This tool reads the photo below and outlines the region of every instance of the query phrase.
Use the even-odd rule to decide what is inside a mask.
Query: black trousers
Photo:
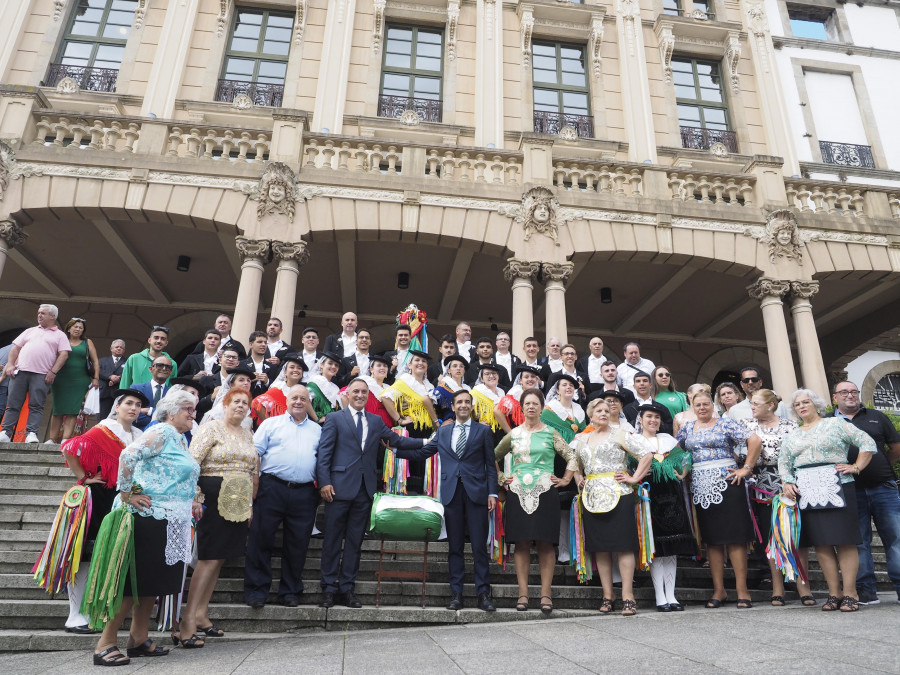
[[[479,504],[471,500],[465,490],[463,483],[459,481],[449,504],[445,505],[445,520],[449,546],[448,559],[450,590],[462,594],[465,566],[464,550],[465,546],[465,532],[468,528],[474,563],[474,575],[477,594],[490,593],[489,558],[487,548],[488,522],[489,514],[486,504]]]
[[[283,528],[281,576],[278,593],[280,601],[292,595],[298,597],[303,593],[302,571],[304,567],[318,503],[318,493],[313,483],[287,485],[264,473],[261,475],[257,497],[253,507],[253,519],[250,529],[245,560],[244,596],[247,603],[268,598],[272,579],[271,557],[275,536],[280,524]]]
[[[346,593],[354,590],[355,582],[359,567],[362,541],[370,518],[372,499],[368,494],[363,481],[357,495],[351,500],[335,500],[325,504],[325,528],[321,564],[321,585],[324,593]]]

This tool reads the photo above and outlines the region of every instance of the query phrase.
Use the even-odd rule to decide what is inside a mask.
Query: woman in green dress
[[[81,411],[88,388],[99,388],[99,360],[93,342],[85,336],[85,320],[76,316],[66,324],[65,328],[71,348],[68,358],[59,371],[51,387],[53,398],[52,415],[48,432],[48,439],[57,443],[73,437],[77,415]],[[89,359],[92,367],[92,375],[88,374],[86,364]]]
[[[685,393],[678,391],[670,367],[659,365],[651,372],[652,399],[665,406],[670,412],[673,419],[679,413],[689,410],[690,407]]]
[[[529,598],[528,583],[531,543],[535,542],[538,553],[541,583],[540,606],[542,613],[549,614],[553,610],[551,585],[556,559],[554,547],[558,542],[560,529],[560,505],[557,489],[570,483],[577,465],[574,453],[558,432],[542,422],[541,415],[545,399],[539,389],[528,389],[521,394],[520,401],[525,421],[505,436],[494,452],[498,465],[498,483],[512,493],[506,500],[504,511],[506,541],[515,542],[514,557],[519,595],[516,607],[517,611],[527,611]],[[566,461],[566,469],[563,477],[559,478],[553,473],[554,461],[557,453]],[[499,470],[507,454],[511,457],[508,474]]]
[[[571,442],[577,434],[583,431],[586,425],[586,416],[584,410],[573,400],[578,386],[577,379],[566,373],[561,373],[547,395],[546,406],[541,415],[541,421],[557,431],[567,443]]]

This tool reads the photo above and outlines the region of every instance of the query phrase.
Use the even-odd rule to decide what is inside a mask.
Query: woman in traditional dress
[[[70,439],[74,433],[77,417],[81,410],[89,388],[99,388],[99,359],[93,342],[85,336],[85,319],[75,317],[68,321],[65,327],[71,349],[67,359],[59,371],[51,387],[53,397],[52,414],[47,436],[53,442]],[[87,365],[89,361],[91,367],[89,375]]]
[[[341,409],[340,386],[334,381],[341,367],[341,358],[335,354],[326,352],[312,369],[312,374],[306,385],[310,395],[310,405],[309,416],[315,421],[321,424],[327,414]]]
[[[495,408],[495,414],[500,425],[504,432],[508,433],[515,427],[521,425],[524,419],[519,399],[524,389],[541,388],[540,369],[534,366],[520,365],[516,370],[516,377],[510,389],[501,399]]]
[[[167,655],[168,651],[148,638],[149,618],[156,597],[180,593],[183,583],[185,564],[191,561],[191,521],[201,519],[202,505],[194,501],[200,469],[188,450],[183,434],[189,429],[196,413],[197,398],[185,391],[160,399],[153,416],[162,423],[152,428],[123,450],[120,456],[117,486],[122,505],[134,515],[133,524],[135,579],[139,603],[134,605],[130,595],[131,574],[125,580],[125,593],[118,612],[104,627],[95,649],[93,659],[95,665],[126,665],[131,657]],[[91,594],[91,585],[100,583],[111,574],[118,574],[118,570],[100,570],[97,564],[107,556],[99,542],[94,551],[87,595]],[[121,654],[116,645],[117,632],[130,612],[132,616],[127,657]]]
[[[635,554],[639,547],[633,488],[646,475],[652,456],[649,444],[640,436],[609,426],[610,410],[606,401],[595,399],[587,406],[593,431],[578,435],[572,443],[577,461],[576,482],[581,492],[580,501],[585,553],[592,554],[597,565],[603,590],[600,612],[606,614],[612,612],[614,600],[612,553],[616,553],[622,582],[623,616],[633,616],[638,611],[632,588],[635,568]],[[627,454],[639,460],[633,476],[627,471],[626,460]]]
[[[783,486],[783,497],[799,500],[801,527],[799,547],[815,547],[817,559],[827,582],[829,596],[822,608],[823,611],[856,612],[859,608],[856,581],[858,566],[857,544],[861,543],[857,512],[856,490],[853,476],[866,467],[877,450],[874,440],[867,433],[838,417],[822,418],[826,403],[809,389],[799,389],[790,398],[793,412],[803,424],[784,438],[778,460],[778,467]],[[859,453],[855,464],[847,463],[850,445],[858,446]]]
[[[739,386],[731,382],[723,382],[716,388],[715,401],[718,413],[723,416],[730,416],[728,412],[745,398]]]
[[[81,560],[83,564],[67,587],[70,609],[65,628],[66,632],[81,634],[94,633],[80,609],[90,565],[91,552],[103,519],[111,510],[115,500],[119,458],[123,449],[141,436],[142,432],[136,427],[132,426],[139,416],[141,408],[149,405],[149,401],[142,393],[132,389],[120,389],[109,418],[100,421],[97,425],[81,435],[63,442],[61,450],[71,471],[79,484],[88,486],[91,494],[91,505],[90,520],[84,537]]]
[[[686,393],[677,391],[676,384],[668,366],[658,365],[653,370],[651,374],[651,397],[668,409],[674,419],[676,415],[689,409]]]
[[[282,357],[283,365],[279,374],[266,392],[254,398],[251,404],[251,410],[260,424],[267,418],[281,415],[287,413],[287,395],[291,387],[301,383],[304,372],[308,367],[302,357],[295,353],[289,353]]]
[[[541,580],[540,608],[547,615],[553,610],[551,585],[555,564],[555,546],[559,539],[560,505],[557,488],[570,484],[576,465],[574,453],[559,433],[542,422],[541,415],[544,405],[544,395],[537,389],[527,389],[519,399],[525,419],[523,423],[505,436],[495,450],[498,467],[508,453],[512,456],[510,474],[499,472],[498,481],[516,496],[507,499],[504,511],[506,539],[516,544],[514,556],[519,595],[516,606],[517,611],[527,611],[529,596],[528,588],[531,542],[536,542]],[[559,479],[553,472],[554,460],[558,453],[566,462],[565,475]]]
[[[504,367],[493,363],[479,365],[480,373],[472,389],[473,401],[473,410],[472,417],[480,423],[489,427],[493,433],[495,446],[505,436],[494,410],[504,395],[504,391],[499,386],[500,370]]]
[[[541,415],[541,420],[559,433],[567,443],[571,442],[577,434],[584,430],[586,422],[585,412],[573,399],[578,386],[577,380],[568,374],[560,373],[556,381],[547,394],[546,406]]]
[[[651,564],[650,571],[656,597],[657,610],[661,612],[683,611],[683,607],[677,600],[674,593],[677,568],[677,555],[695,556],[699,554],[696,539],[692,528],[689,498],[684,481],[690,467],[690,455],[684,452],[674,437],[665,433],[659,433],[663,410],[658,402],[639,407],[639,432],[650,445],[653,455],[648,478],[649,483],[651,520],[653,529],[655,556]]]
[[[214,626],[209,616],[209,601],[226,559],[242,557],[245,552],[253,501],[258,484],[259,457],[254,446],[252,433],[241,425],[250,408],[250,394],[240,389],[231,389],[224,399],[225,417],[203,426],[193,438],[190,447],[191,454],[200,465],[198,500],[205,505],[203,517],[196,527],[198,562],[192,574],[188,599],[176,636],[174,627],[173,633],[176,643],[200,645],[204,636],[223,637],[225,633]]]
[[[680,430],[686,422],[696,420],[696,415],[690,407],[688,410],[676,414],[673,421],[673,434],[676,438]],[[685,391],[689,406],[692,404],[693,396],[701,390],[711,394],[711,388],[708,384],[694,383]],[[714,417],[718,417],[718,413],[713,412]]]
[[[438,379],[438,383],[430,393],[441,424],[451,424],[455,418],[452,409],[452,395],[461,389],[472,390],[464,381],[468,363],[462,355],[452,354],[443,359],[444,374]]]
[[[225,417],[224,398],[231,389],[240,389],[249,393],[256,373],[244,365],[229,370],[225,385],[221,385],[215,388],[211,396],[214,402],[211,408],[203,417],[200,427]],[[253,427],[253,421],[251,416],[247,415],[242,422],[242,426],[250,431]]]
[[[686,423],[678,433],[677,440],[692,457],[692,472],[691,483],[693,504],[697,507],[697,518],[702,539],[707,546],[714,588],[713,595],[706,604],[707,608],[720,608],[728,596],[724,586],[724,563],[726,546],[735,576],[738,608],[752,608],[747,587],[747,545],[754,537],[754,533],[746,487],[741,482],[751,476],[762,446],[759,437],[728,417],[713,418],[713,399],[707,391],[698,391],[692,397],[692,409],[697,419]],[[735,459],[744,443],[748,447],[747,462],[739,467]]]

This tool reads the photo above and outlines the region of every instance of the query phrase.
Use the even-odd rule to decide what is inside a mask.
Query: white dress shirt
[[[363,354],[359,352],[356,352],[356,361],[359,368],[359,374],[363,375],[367,374],[368,370],[369,362],[369,354]]]
[[[454,426],[451,439],[451,450],[455,455],[458,440],[461,432],[460,427],[463,426],[466,430],[466,439],[467,443],[471,433],[471,427],[472,419],[470,418],[464,423],[454,423]]]
[[[563,367],[563,363],[562,359],[552,359],[548,357],[547,364],[553,373],[559,372]]]
[[[316,364],[317,358],[315,352],[308,352],[304,350],[302,353],[302,357],[308,368],[305,370],[301,381],[304,383],[308,382],[311,376],[312,367]]]
[[[647,359],[641,358],[637,365],[630,365],[627,361],[620,363],[617,367],[618,373],[622,386],[629,389],[634,393],[633,382],[635,374],[639,371],[644,371],[647,375],[651,375],[652,371],[655,367],[654,363]]]
[[[357,343],[356,332],[349,336],[343,333],[339,336],[343,346],[343,354],[348,357],[355,352]]]
[[[267,347],[267,352],[269,357],[272,357],[276,356],[277,352],[281,350],[284,346],[283,340],[279,340],[274,342],[268,342]]]
[[[588,358],[588,378],[590,383],[595,384],[602,382],[601,370],[602,364],[606,362],[607,360],[605,356],[596,357],[591,353]]]
[[[470,361],[471,342],[460,343],[458,340],[456,344],[457,348],[457,353],[465,358],[467,362]]]
[[[515,376],[512,369],[512,354],[510,353],[503,354],[498,351],[495,355],[495,362],[500,365],[506,369],[508,377],[511,379]]]
[[[204,352],[203,362],[204,364],[204,371],[208,373],[212,373],[214,367],[218,362],[218,354],[214,353],[211,355],[209,355]]]

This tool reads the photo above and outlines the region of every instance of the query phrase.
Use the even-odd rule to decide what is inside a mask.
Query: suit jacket
[[[396,450],[397,457],[423,460],[437,453],[440,459],[441,481],[441,500],[444,505],[448,505],[454,496],[457,485],[461,479],[466,495],[477,504],[487,504],[489,494],[497,494],[497,473],[494,452],[493,436],[489,428],[473,420],[470,426],[465,449],[460,459],[452,445],[454,425],[446,425],[439,428],[434,439],[419,450]]]
[[[267,346],[267,358],[274,356],[278,358],[281,362],[278,366],[283,365],[283,358],[285,354],[291,353],[296,351],[296,348],[287,343],[284,343],[281,349],[279,349],[273,356],[270,350]]]
[[[205,414],[212,408],[214,401],[213,395],[214,389],[222,384],[221,376],[217,373],[216,374],[201,377],[198,382],[208,394],[199,400],[197,407],[196,421],[199,423]]]
[[[147,397],[150,402],[151,413],[148,415],[142,412],[134,424],[138,428],[142,430],[152,421],[153,407],[153,394],[152,381],[148,381],[143,383],[132,385],[133,389],[142,393]],[[170,388],[167,383],[163,388],[161,398],[166,395]]]
[[[280,370],[280,366],[275,366],[264,361],[263,371],[268,377],[268,383],[264,384],[254,380],[251,386],[251,396],[254,398],[266,392],[271,384],[279,374]],[[250,356],[240,362],[240,366],[246,366],[255,372],[255,364]]]
[[[662,433],[673,434],[673,418],[669,410],[663,405],[664,410],[661,414],[661,423],[659,431]],[[633,425],[637,418],[639,405],[636,399],[623,408],[623,412],[629,422]]]
[[[347,385],[352,378],[368,374],[361,371],[356,375],[352,377],[351,373],[353,369],[358,366],[357,357],[357,353],[356,352],[348,357],[342,358],[341,367],[335,381],[341,388]],[[370,356],[374,354],[371,351]]]
[[[514,354],[510,354],[511,358],[511,364],[512,372],[509,372],[507,379],[509,384],[505,388],[503,385],[504,378],[503,376],[506,369],[503,365],[503,372],[501,372],[501,388],[508,389],[511,384],[515,379],[516,375],[516,371],[522,362],[520,358]],[[496,357],[497,355],[495,351],[491,358],[491,363],[497,363]]]
[[[426,377],[433,385],[437,385],[439,379],[443,373],[443,356],[435,362],[428,366]]]
[[[126,359],[125,356],[120,357],[118,365],[114,366],[112,356],[99,358],[99,365],[100,369],[99,376],[100,381],[99,394],[101,399],[114,399],[118,394],[119,386],[110,387],[108,383],[110,376],[117,375],[121,377]]]
[[[323,348],[323,352],[331,352],[345,358],[343,341],[341,339],[342,332],[338,333],[332,334],[327,336]]]
[[[189,377],[193,378],[197,373],[204,371],[204,362],[205,352],[198,353],[200,354],[193,353],[187,356],[179,367],[179,377]]]
[[[602,380],[599,382],[590,382],[589,375],[589,365],[590,353],[576,360],[576,369],[582,376],[584,380],[586,388],[589,388],[589,384],[594,385],[600,384],[602,387]]]
[[[401,437],[386,426],[379,416],[364,412],[368,430],[365,445],[361,450],[356,431],[352,407],[325,416],[317,454],[317,483],[320,488],[330,484],[334,487],[334,500],[351,501],[355,499],[363,484],[370,499],[378,487],[378,458],[382,440],[386,440],[393,449],[418,449],[424,445],[425,440]]]

